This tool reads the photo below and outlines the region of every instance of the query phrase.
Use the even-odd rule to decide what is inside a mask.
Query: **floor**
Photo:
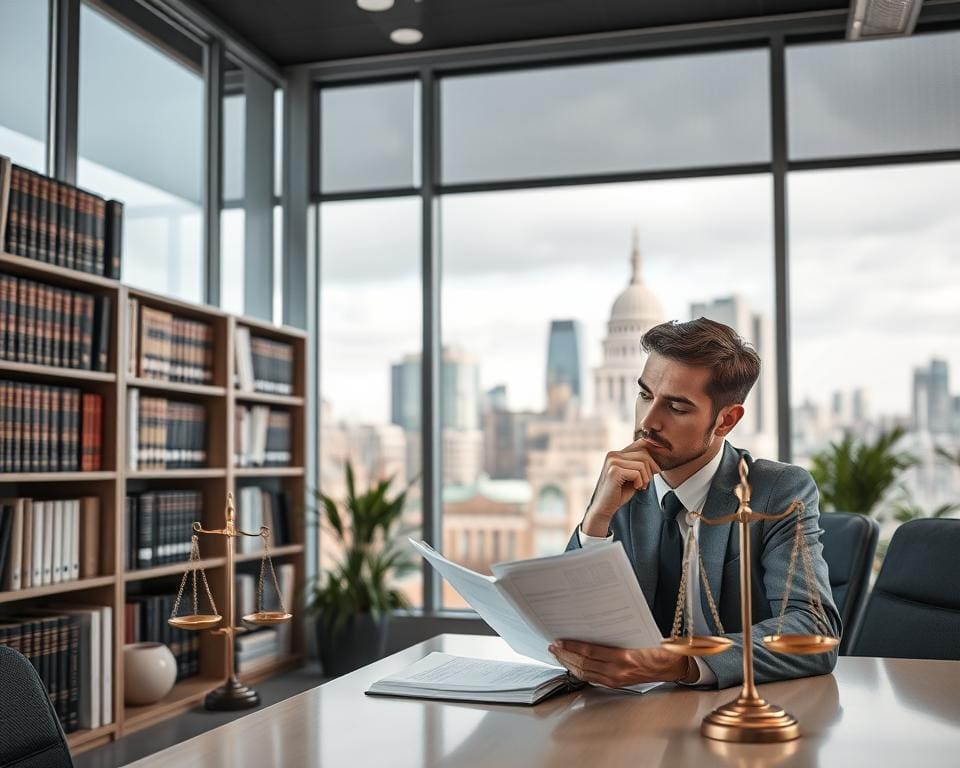
[[[254,710],[235,712],[210,712],[198,707],[176,717],[100,748],[83,753],[74,758],[75,768],[118,768],[192,737],[227,723]],[[278,702],[325,682],[318,665],[307,665],[261,682],[254,686],[261,696],[261,708]]]

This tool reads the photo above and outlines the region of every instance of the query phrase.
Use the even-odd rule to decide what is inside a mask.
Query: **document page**
[[[492,577],[482,575],[448,560],[425,543],[409,539],[412,546],[424,557],[477,612],[497,634],[501,637],[517,652],[547,664],[557,664],[556,659],[546,650],[551,639],[538,634],[517,612],[496,586]]]
[[[498,583],[508,594],[520,612],[532,620],[549,639],[568,639],[624,648],[656,647],[662,638],[620,541],[609,544],[538,559],[497,564],[491,567]]]
[[[534,689],[564,673],[563,668],[511,662],[460,657],[437,652],[433,652],[401,672],[385,678],[379,682],[394,685],[407,685],[447,691],[476,690],[494,692]]]

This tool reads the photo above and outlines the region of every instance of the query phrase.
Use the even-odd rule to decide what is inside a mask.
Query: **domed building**
[[[636,381],[642,369],[646,356],[639,343],[645,332],[666,319],[662,304],[654,292],[644,283],[642,271],[642,258],[636,229],[634,229],[631,258],[632,274],[629,285],[619,295],[612,305],[607,335],[603,342],[603,364],[594,370],[595,411],[598,415],[632,423],[637,391]]]

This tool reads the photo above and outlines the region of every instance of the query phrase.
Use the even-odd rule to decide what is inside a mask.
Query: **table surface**
[[[230,768],[263,768],[267,766],[389,766],[395,768],[426,766],[590,766],[793,766],[960,766],[960,662],[841,657],[833,674],[759,686],[761,695],[795,715],[801,724],[802,738],[782,745],[745,745],[716,742],[699,736],[700,720],[715,707],[736,697],[739,688],[705,692],[666,685],[642,695],[594,688],[555,697],[533,707],[467,704],[363,695],[371,683],[435,651],[475,657],[522,660],[498,637],[442,635],[383,659],[364,668],[133,763],[136,768],[204,766]]]

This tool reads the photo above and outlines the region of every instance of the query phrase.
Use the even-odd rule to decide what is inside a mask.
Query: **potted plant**
[[[848,431],[839,443],[831,443],[829,447],[813,457],[811,473],[819,489],[821,511],[840,511],[870,515],[887,493],[897,482],[902,472],[916,464],[917,460],[910,452],[896,450],[895,446],[904,435],[903,427],[896,427],[889,431],[880,433],[875,440],[859,439]]]
[[[379,480],[361,493],[356,492],[353,465],[348,461],[346,465],[346,497],[341,506],[323,491],[313,491],[320,507],[312,511],[324,534],[334,537],[340,551],[339,560],[310,584],[306,608],[308,613],[316,616],[316,632],[320,658],[326,675],[336,676],[360,667],[382,656],[385,649],[387,627],[391,612],[410,606],[405,596],[389,584],[414,570],[416,565],[403,537],[412,530],[401,525],[401,517],[409,487],[392,498],[387,495],[393,478]]]

